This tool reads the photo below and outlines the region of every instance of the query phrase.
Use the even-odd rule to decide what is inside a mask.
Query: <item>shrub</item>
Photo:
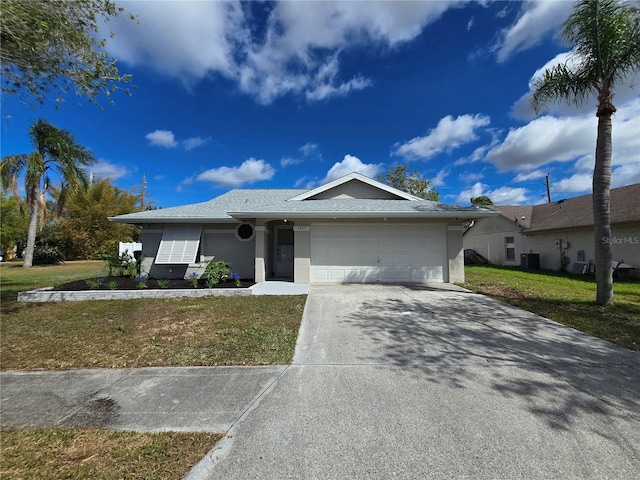
[[[58,247],[46,244],[44,245],[37,245],[34,250],[33,261],[33,265],[49,265],[58,264],[62,262],[65,258],[62,252]]]
[[[215,261],[217,262],[212,262],[207,265],[204,275],[205,281],[207,286],[211,287],[217,284],[221,281],[231,278],[231,263],[224,261]]]

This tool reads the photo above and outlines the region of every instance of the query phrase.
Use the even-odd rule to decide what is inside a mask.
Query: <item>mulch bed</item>
[[[69,282],[58,286],[54,290],[67,291],[106,290],[136,290],[140,289],[138,282],[135,278],[115,276],[100,277],[100,285],[94,286],[95,278]],[[158,279],[147,279],[145,289],[195,289],[189,281],[182,279],[170,279],[164,280],[166,286],[160,287]],[[255,284],[253,280],[241,280],[240,287],[236,286],[235,282],[231,281],[221,282],[212,288],[247,288]],[[196,288],[200,289],[209,288],[203,280],[199,280]]]

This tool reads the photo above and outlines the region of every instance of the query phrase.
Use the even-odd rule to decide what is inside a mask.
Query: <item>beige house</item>
[[[594,246],[592,194],[535,206],[497,206],[489,207],[501,215],[476,220],[464,233],[464,248],[474,250],[494,264],[526,266],[554,270],[566,269],[579,273],[590,270],[594,262]],[[640,274],[640,183],[611,190],[610,218],[613,236],[600,241],[611,242],[614,262],[622,262],[636,268],[634,275]]]
[[[428,201],[395,189],[357,173],[354,173],[311,190],[293,189],[235,189],[207,202],[111,217],[110,221],[140,225],[143,232],[143,269],[153,278],[180,278],[193,273],[200,274],[212,259],[228,261],[242,278],[253,278],[257,282],[273,279],[292,280],[297,283],[348,282],[464,282],[463,237],[463,222],[497,214],[487,210]]]

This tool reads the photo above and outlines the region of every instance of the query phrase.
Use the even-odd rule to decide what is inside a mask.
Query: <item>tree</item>
[[[57,1],[3,0],[0,12],[0,57],[3,81],[3,93],[27,93],[42,104],[50,90],[66,92],[73,88],[78,95],[87,97],[93,103],[97,104],[97,98],[102,92],[109,97],[118,87],[118,83],[129,83],[131,76],[119,74],[116,62],[105,49],[106,39],[100,37],[100,31],[106,22],[122,13],[124,9],[115,5],[111,0],[63,0]],[[55,101],[62,102],[63,98],[59,97]],[[135,15],[128,15],[134,20]]]
[[[613,289],[611,263],[610,191],[612,146],[612,115],[617,111],[613,103],[613,92],[618,83],[630,74],[640,70],[640,11],[637,7],[611,0],[581,0],[576,3],[571,14],[562,26],[562,36],[573,48],[572,64],[561,64],[546,70],[535,84],[531,100],[532,107],[539,115],[549,100],[558,99],[581,107],[593,94],[597,95],[597,113],[598,121],[593,180],[593,197],[594,235],[597,291],[596,303],[600,305],[613,304]]]
[[[435,201],[440,201],[440,195],[435,189],[429,188],[431,181],[423,178],[416,169],[409,174],[409,165],[405,164],[394,167],[389,166],[386,174],[379,174],[375,179],[390,186],[424,199]]]
[[[485,207],[494,205],[493,201],[487,196],[485,195],[480,195],[482,196],[475,197],[471,197],[470,201],[473,206],[484,208]]]
[[[22,240],[26,235],[28,224],[28,219],[21,212],[19,201],[12,197],[7,197],[3,190],[0,194],[0,254],[4,254],[15,247],[19,247]]]
[[[46,195],[51,186],[51,174],[56,174],[61,181],[61,197],[63,201],[69,191],[74,192],[89,185],[84,168],[96,161],[92,153],[84,147],[77,144],[69,131],[57,128],[43,119],[39,119],[30,126],[29,135],[35,151],[28,154],[9,155],[3,158],[0,164],[0,172],[3,188],[11,187],[15,197],[18,192],[17,185],[19,176],[24,172],[29,212],[29,223],[23,268],[32,267],[34,250],[38,225],[44,223],[44,215],[46,211]]]
[[[60,216],[57,220],[57,230],[60,242],[65,245],[67,258],[74,259],[96,259],[111,251],[117,250],[119,241],[135,241],[139,239],[140,231],[133,226],[124,224],[115,224],[108,221],[108,217],[141,211],[140,205],[141,195],[128,192],[112,185],[107,178],[93,183],[87,190],[80,190],[68,196]]]

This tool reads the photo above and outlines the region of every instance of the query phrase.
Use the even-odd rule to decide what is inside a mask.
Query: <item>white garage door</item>
[[[442,225],[379,224],[363,225],[349,224],[333,225],[316,225],[311,226],[311,282],[354,282],[361,283],[384,282],[443,282],[446,257],[446,227]]]

